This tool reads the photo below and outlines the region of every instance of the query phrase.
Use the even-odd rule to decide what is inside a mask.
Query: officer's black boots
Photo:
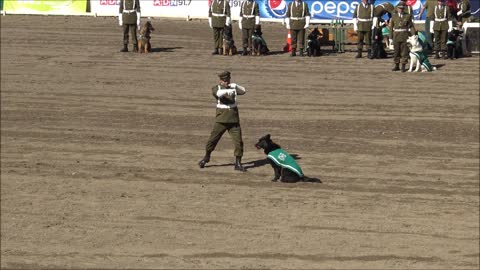
[[[212,51],[212,55],[218,55],[219,54],[218,49],[219,48],[215,48],[213,52]]]
[[[128,52],[128,49],[127,44],[124,44],[123,50],[122,48],[120,51],[121,52]]]
[[[435,54],[434,59],[439,59],[440,57],[438,50]]]
[[[356,54],[355,58],[361,58],[362,56],[362,51],[360,48],[357,52],[357,56]]]
[[[234,169],[240,171],[244,172],[247,170],[242,166],[241,161],[242,157],[237,156],[235,161],[235,165]]]
[[[296,56],[296,49],[293,49],[292,47],[291,55],[292,57]]]
[[[243,49],[242,56],[247,56],[248,54],[247,48],[245,46]]]
[[[133,46],[133,52],[138,52],[138,46],[139,45],[135,44]]]
[[[200,168],[204,168],[206,164],[210,161],[210,154],[211,154],[210,152],[206,152],[205,156],[203,158],[198,164]]]
[[[401,71],[402,72],[406,72],[406,64],[402,64]]]
[[[305,50],[301,49],[299,51],[299,56],[303,57],[304,55],[304,51]]]
[[[392,69],[392,71],[396,71],[400,70],[399,65],[399,63],[396,63]]]

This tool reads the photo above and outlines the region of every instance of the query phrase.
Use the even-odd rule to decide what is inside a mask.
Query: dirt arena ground
[[[392,59],[378,60],[354,59],[354,53],[332,54],[317,58],[292,58],[280,53],[285,43],[285,30],[280,24],[264,23],[263,29],[273,54],[267,57],[211,56],[211,33],[205,21],[154,19],[153,54],[120,53],[122,34],[115,18],[36,16],[6,15],[1,20],[1,268],[14,268],[280,269],[479,269],[479,57],[450,60],[430,60],[440,68],[435,73],[391,73]],[[239,102],[245,147],[244,160],[248,173],[233,171],[233,148],[228,134],[222,139],[206,169],[197,168],[214,121],[215,105],[210,90],[217,81],[216,73],[225,69],[233,71],[232,81],[243,85],[250,91]],[[272,168],[264,163],[265,155],[253,146],[259,137],[267,133],[292,154],[296,154],[306,175],[319,178],[323,183],[272,183]],[[235,27],[236,42],[240,44],[240,31]]]

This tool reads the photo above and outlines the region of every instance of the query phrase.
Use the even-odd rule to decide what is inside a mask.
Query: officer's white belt
[[[291,20],[300,20],[305,19],[305,17],[290,17]]]
[[[213,13],[212,14],[213,16],[220,17],[224,17],[227,15],[222,13],[223,14]]]
[[[357,17],[358,21],[363,22],[368,22],[372,21],[371,17],[370,19],[366,19],[358,18]]]
[[[136,10],[123,10],[123,13],[132,13],[136,12]]]
[[[394,29],[394,32],[403,32],[408,31],[408,29]]]
[[[435,21],[440,22],[448,20],[445,18],[440,19],[436,18],[435,17]]]
[[[256,16],[254,15],[243,15],[243,18],[253,18]]]
[[[235,104],[228,105],[222,104],[217,104],[216,107],[220,109],[232,109],[237,107],[237,105]]]

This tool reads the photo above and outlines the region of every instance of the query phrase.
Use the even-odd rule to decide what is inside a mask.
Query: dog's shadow
[[[158,47],[156,48],[151,48],[151,53],[166,52],[173,52],[175,50],[179,49],[183,49],[183,47],[161,47],[163,48]]]
[[[437,68],[437,70],[438,70],[444,66],[446,65],[444,64],[437,64],[433,65],[432,63],[432,66]]]

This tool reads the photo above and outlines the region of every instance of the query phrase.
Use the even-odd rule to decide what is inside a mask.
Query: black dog
[[[269,134],[267,134],[259,139],[259,141],[254,145],[258,149],[263,149],[268,161],[271,165],[274,170],[274,177],[272,181],[280,180],[282,182],[287,182],[291,183],[300,181],[307,182],[314,182],[321,183],[320,179],[306,177],[303,173],[300,167],[296,162],[294,158],[285,151],[277,144],[272,141]]]
[[[316,27],[308,34],[307,39],[307,55],[311,57],[321,56],[320,46],[321,47],[320,41],[321,37],[321,34],[317,27]]]
[[[233,33],[232,26],[230,25],[224,27],[223,40],[223,55],[233,55],[237,54],[237,49],[235,45],[233,37]]]
[[[447,57],[451,59],[451,60],[456,59],[462,56],[462,45],[461,47],[462,37],[463,31],[457,29],[453,29],[452,31],[448,33],[447,42]]]
[[[370,59],[380,59],[387,58],[387,54],[385,50],[383,40],[382,27],[375,27],[372,32],[372,47],[370,57]]]
[[[252,42],[253,50],[252,54],[255,55],[267,55],[269,51],[269,50],[265,41],[263,38],[262,34],[261,27],[260,25],[256,25],[254,29],[252,35]]]

